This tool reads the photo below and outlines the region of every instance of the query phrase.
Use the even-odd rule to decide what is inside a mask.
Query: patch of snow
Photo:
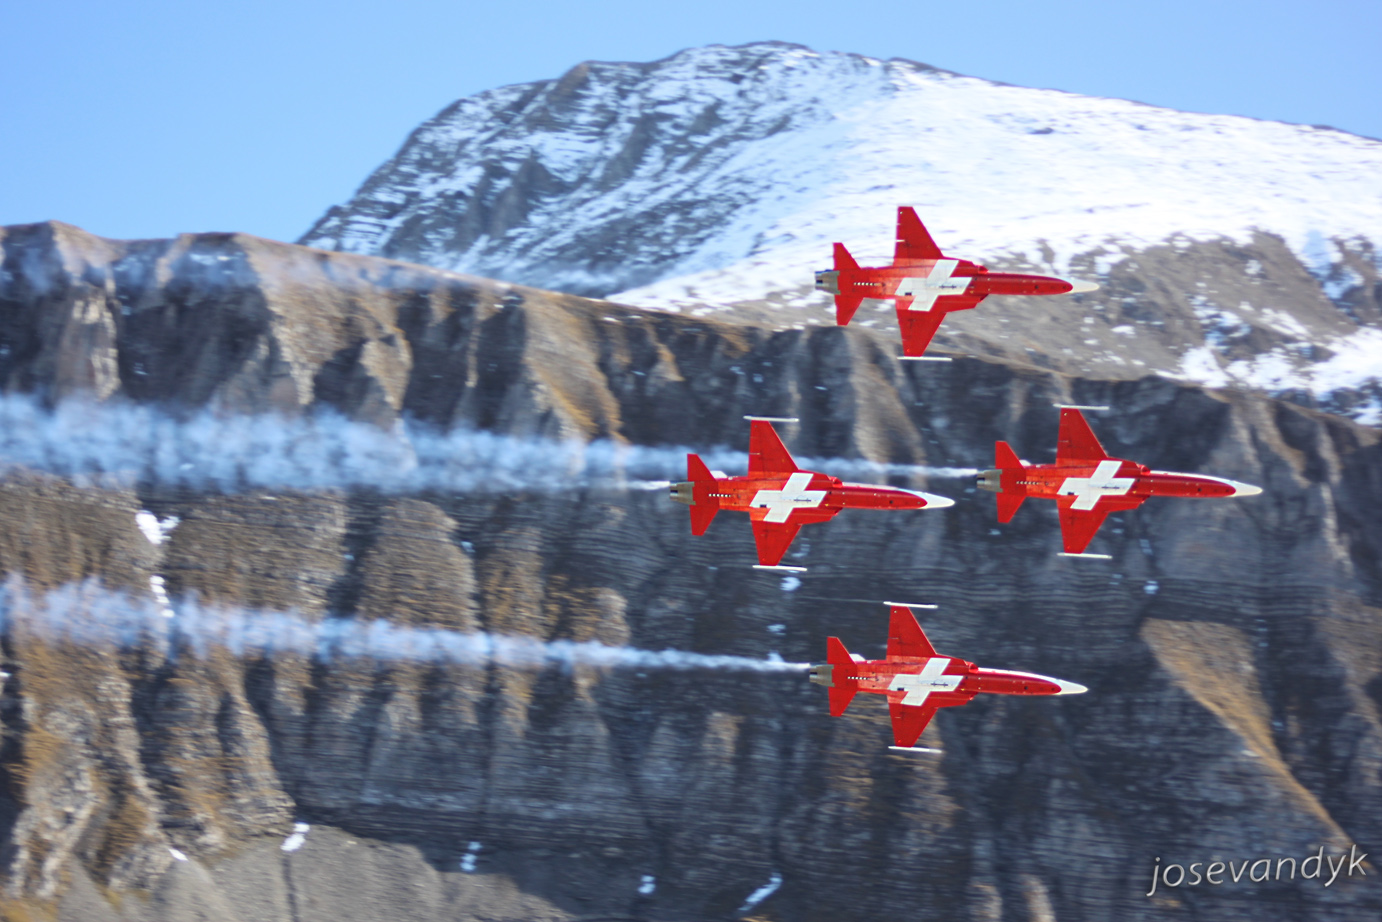
[[[779,635],[785,633],[786,628],[784,624],[772,624],[767,627],[768,632]]]
[[[292,834],[289,835],[280,846],[282,851],[289,852],[294,852],[301,848],[305,842],[307,834],[310,829],[310,825],[303,822],[295,822]]]
[[[750,894],[744,903],[737,911],[742,914],[751,910],[778,890],[782,882],[781,873],[773,872],[768,882]]]
[[[149,542],[156,545],[160,545],[166,541],[169,535],[180,523],[180,519],[174,515],[161,520],[147,510],[141,510],[135,516],[136,524]]]
[[[187,862],[189,859],[185,854],[175,848],[169,847],[168,849],[172,857],[179,862]]]
[[[1184,354],[1178,373],[1172,373],[1179,377],[1200,383],[1209,387],[1226,387],[1231,380],[1223,369],[1217,356],[1212,348],[1207,345],[1190,349]]]
[[[1159,583],[1155,580],[1148,580],[1144,586],[1144,592],[1148,595],[1155,595],[1159,590]]]
[[[787,576],[782,579],[781,586],[781,590],[785,592],[793,592],[801,586],[801,581],[798,577],[792,576]]]
[[[462,857],[459,864],[460,870],[467,873],[472,873],[476,870],[477,856],[481,849],[481,843],[477,841],[471,841],[466,852]]]
[[[1272,308],[1264,308],[1259,315],[1263,322],[1274,329],[1292,336],[1308,341],[1311,337],[1309,330],[1298,320],[1289,314]],[[1254,310],[1248,302],[1243,302],[1240,309],[1250,313]]]
[[[643,875],[639,886],[637,892],[641,895],[647,896],[652,894],[656,888],[656,878],[652,875]]]

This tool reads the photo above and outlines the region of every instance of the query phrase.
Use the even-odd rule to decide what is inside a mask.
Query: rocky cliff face
[[[744,446],[743,413],[801,416],[789,444],[800,455],[957,467],[985,466],[999,437],[1035,461],[1051,457],[1058,401],[1112,405],[1094,424],[1110,451],[1164,469],[1205,471],[1264,486],[1262,497],[1222,503],[1159,502],[1111,519],[1097,542],[1112,562],[1059,559],[1054,511],[1031,503],[1006,527],[966,479],[932,479],[925,488],[959,499],[953,509],[902,515],[851,513],[802,535],[792,561],[811,567],[799,583],[753,571],[748,524],[725,515],[699,540],[662,492],[557,482],[521,491],[202,488],[156,477],[60,477],[45,469],[10,470],[0,487],[0,569],[25,581],[7,595],[1,744],[4,912],[10,917],[132,920],[521,919],[890,918],[903,906],[972,919],[1375,919],[1382,904],[1372,880],[1248,882],[1148,890],[1154,865],[1373,850],[1382,821],[1382,483],[1377,430],[1247,392],[1206,390],[1156,377],[1112,382],[992,359],[904,367],[869,329],[781,331],[654,313],[380,260],[218,234],[121,244],[48,224],[4,230],[0,322],[5,390],[64,406],[79,394],[159,406],[171,417],[277,411],[289,420],[333,410],[392,434],[403,417],[536,438],[609,438],[635,446]],[[1060,675],[1090,687],[1079,699],[981,701],[938,717],[924,739],[940,756],[890,753],[885,709],[861,700],[841,719],[827,717],[822,692],[795,674],[508,666],[196,649],[183,622],[192,593],[205,604],[290,613],[304,625],[383,619],[391,625],[814,661],[832,633],[866,656],[883,649],[884,597],[940,603],[925,625],[940,649],[988,665]],[[158,586],[171,598],[167,631],[104,645],[45,629],[59,607],[85,625],[112,621],[116,591],[158,608]],[[157,544],[140,531],[141,509],[175,527]],[[300,848],[283,852],[294,823],[310,824]]]

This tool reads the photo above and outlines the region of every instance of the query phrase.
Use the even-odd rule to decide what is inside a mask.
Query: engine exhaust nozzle
[[[1001,479],[1002,475],[1002,471],[998,469],[990,469],[980,473],[976,479],[976,486],[980,489],[989,492],[998,493],[1002,492]]]

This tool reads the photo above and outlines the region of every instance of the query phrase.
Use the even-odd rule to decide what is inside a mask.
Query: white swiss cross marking
[[[934,657],[927,660],[919,674],[899,674],[894,676],[888,686],[889,690],[902,690],[907,692],[900,703],[911,706],[922,706],[931,693],[953,691],[960,684],[964,677],[960,675],[942,675],[943,671],[952,660],[947,657]]]
[[[1092,510],[1101,497],[1123,495],[1127,494],[1135,482],[1135,478],[1122,478],[1114,476],[1121,465],[1121,461],[1113,460],[1100,461],[1091,477],[1069,477],[1064,480],[1058,491],[1059,495],[1069,495],[1077,497],[1071,508],[1078,510]]]
[[[826,490],[805,490],[813,475],[809,472],[798,472],[790,475],[781,490],[759,490],[749,505],[758,508],[765,508],[769,511],[762,521],[778,523],[786,522],[793,510],[800,508],[811,508],[820,506],[827,494]]]
[[[924,311],[932,309],[937,298],[941,296],[950,296],[964,294],[973,279],[968,277],[952,278],[952,274],[960,261],[953,259],[939,259],[927,277],[906,277],[900,282],[896,293],[897,297],[910,297],[915,299],[908,309]]]

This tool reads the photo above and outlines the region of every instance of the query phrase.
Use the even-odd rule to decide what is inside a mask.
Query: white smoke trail
[[[684,475],[686,448],[627,445],[607,440],[588,442],[515,437],[462,428],[446,431],[401,421],[390,432],[328,412],[293,418],[273,414],[219,415],[204,410],[183,421],[149,405],[68,400],[49,411],[28,395],[0,395],[0,464],[19,465],[94,483],[156,483],[226,491],[259,488],[304,490],[367,487],[393,494],[432,490],[477,493],[560,490],[587,487],[654,489]],[[876,464],[858,460],[801,461],[836,476],[905,476],[963,477],[976,473],[971,469]],[[700,453],[711,468],[743,474],[748,460],[745,453],[716,449]]]
[[[501,665],[523,668],[567,667],[626,668],[645,670],[712,670],[769,673],[798,672],[810,664],[749,657],[607,646],[596,642],[544,641],[532,637],[411,627],[386,621],[328,617],[314,621],[292,612],[254,610],[203,604],[184,598],[175,604],[176,618],[165,618],[157,601],[107,589],[94,579],[67,585],[45,593],[32,591],[15,575],[0,588],[0,633],[106,649],[126,649],[149,644],[173,657],[185,651],[203,659],[218,648],[239,656],[265,656],[290,652],[329,662],[343,659],[454,665]]]

